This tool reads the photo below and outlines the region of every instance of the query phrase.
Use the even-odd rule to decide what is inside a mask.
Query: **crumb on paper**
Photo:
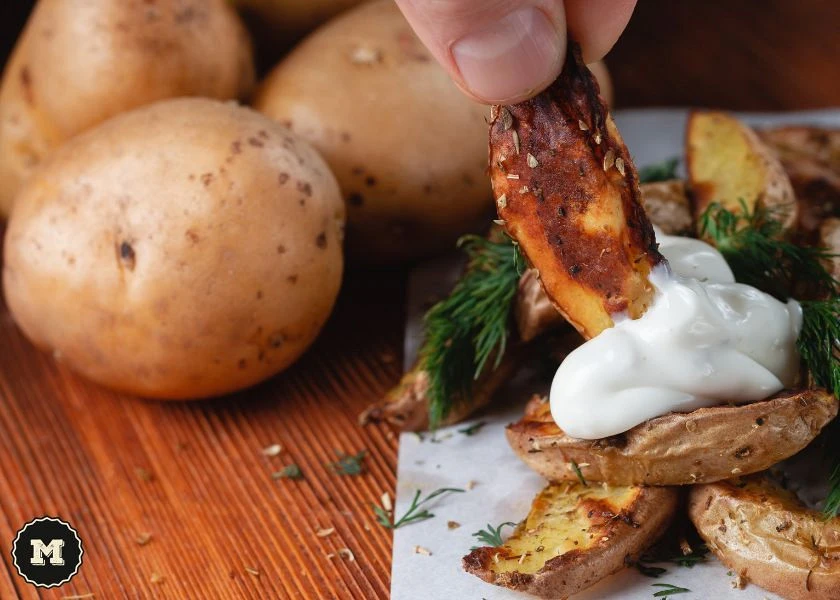
[[[465,487],[467,490],[471,490],[475,488],[476,485],[478,485],[478,482],[474,480],[469,480],[471,481],[468,481]]]
[[[282,451],[282,444],[276,443],[263,448],[261,452],[264,456],[271,457],[275,457],[279,455]]]
[[[414,547],[414,553],[416,554],[420,554],[426,556],[431,556],[432,554],[430,550],[424,547],[417,545],[415,546]]]
[[[323,538],[328,536],[334,533],[335,531],[335,527],[331,527],[327,528],[321,528],[316,531],[316,536],[320,538]]]
[[[258,569],[251,567],[246,567],[244,568],[245,572],[254,577],[259,577],[261,573]]]
[[[150,583],[155,584],[159,584],[164,582],[164,576],[159,573],[155,571],[151,575],[149,579]]]
[[[447,522],[447,528],[450,530],[458,529],[461,525],[459,522],[451,520]]]
[[[393,511],[393,505],[389,494],[386,490],[381,496],[381,504],[384,510],[389,513]]]

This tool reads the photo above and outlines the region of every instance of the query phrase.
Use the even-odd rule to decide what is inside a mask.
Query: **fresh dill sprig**
[[[436,429],[457,402],[469,402],[474,381],[481,375],[486,367],[497,368],[505,351],[510,331],[511,314],[516,293],[521,260],[517,246],[508,238],[496,241],[472,235],[461,238],[458,245],[466,252],[468,259],[466,270],[448,297],[431,308],[425,316],[425,338],[420,350],[420,368],[426,371],[429,377],[429,422],[432,429]]]
[[[680,159],[674,157],[661,162],[646,166],[639,169],[638,174],[640,183],[650,183],[670,180],[676,178],[676,169]]]
[[[782,224],[774,214],[766,209],[749,210],[745,203],[741,200],[741,211],[734,212],[717,203],[711,203],[699,218],[699,229],[701,236],[711,240],[727,261],[737,281],[753,286],[782,300],[787,300],[794,292],[798,283],[807,284],[811,293],[821,296],[836,292],[838,283],[825,266],[825,262],[835,255],[824,248],[798,245],[784,238]]]
[[[659,598],[662,597],[667,597],[673,595],[692,592],[687,588],[680,587],[672,584],[662,583],[653,583],[651,587],[659,587],[663,589],[653,594],[653,597]]]
[[[805,285],[809,294],[822,299],[800,301],[804,319],[797,341],[797,349],[815,382],[836,396],[840,395],[840,284],[826,266],[827,262],[837,256],[824,248],[800,246],[782,238],[782,223],[767,210],[750,211],[742,201],[742,210],[736,214],[715,203],[711,204],[700,218],[700,232],[715,244],[730,266],[737,281],[751,285],[784,301],[793,296]],[[832,464],[829,480],[829,492],[825,502],[824,513],[832,518],[840,512],[840,422],[836,421],[831,424],[827,440],[827,456]]]
[[[473,533],[473,537],[475,537],[486,546],[496,547],[501,546],[504,542],[501,536],[501,531],[505,526],[516,527],[517,524],[512,522],[504,522],[494,528],[493,526],[488,523],[486,531],[483,529]],[[476,547],[471,548],[475,549]]]
[[[578,479],[582,485],[588,487],[588,484],[583,475],[579,466],[575,461],[571,461],[570,464]]]
[[[463,434],[467,436],[472,436],[478,433],[487,423],[486,421],[480,421],[471,425],[457,430],[458,432]]]
[[[815,382],[837,395],[840,390],[840,337],[840,296],[835,295],[827,300],[821,301],[801,301],[803,312],[802,327],[797,341],[797,345],[800,355],[807,366]],[[824,504],[824,513],[831,517],[837,516],[840,511],[840,443],[836,422],[832,424],[826,439],[826,453],[832,464],[829,480],[829,491]]]
[[[300,479],[304,477],[302,471],[298,465],[293,463],[284,467],[284,468],[279,471],[272,473],[272,479]]]
[[[336,453],[338,460],[327,465],[332,471],[339,475],[346,475],[353,476],[358,475],[364,472],[364,461],[367,451],[363,449],[357,454],[353,455],[338,451]]]
[[[458,488],[439,488],[421,499],[421,491],[417,490],[406,513],[400,519],[394,519],[388,510],[376,504],[372,505],[378,523],[388,529],[396,529],[402,526],[421,521],[433,518],[434,514],[425,509],[421,510],[421,506],[442,495],[448,493],[463,493],[465,490]]]

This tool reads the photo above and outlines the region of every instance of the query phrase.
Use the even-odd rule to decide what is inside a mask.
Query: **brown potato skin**
[[[6,67],[0,87],[0,215],[7,216],[24,181],[47,154],[65,140],[117,114],[161,99],[188,96],[202,96],[222,99],[245,98],[255,81],[250,42],[242,22],[226,0],[157,0],[154,4],[140,0],[39,0]]]
[[[249,386],[286,368],[307,348],[325,322],[338,292],[342,270],[341,238],[344,210],[336,182],[318,153],[283,127],[247,108],[208,99],[168,100],[123,114],[77,137],[54,152],[28,182],[6,230],[3,284],[10,313],[28,338],[89,379],[116,390],[153,398],[184,399],[218,395]]]
[[[697,222],[711,203],[716,202],[735,214],[743,212],[741,201],[751,213],[761,207],[772,211],[782,223],[786,232],[793,229],[798,221],[798,207],[791,182],[780,162],[752,129],[728,113],[712,111],[692,111],[687,121],[686,138],[686,162],[693,205]]]
[[[482,547],[474,550],[462,559],[463,569],[489,583],[544,598],[566,598],[587,588],[604,578],[632,564],[642,552],[651,546],[667,528],[678,506],[679,495],[676,489],[661,487],[640,487],[631,505],[616,507],[604,502],[592,503],[589,519],[579,525],[592,534],[593,546],[576,549],[552,558],[535,574],[515,572],[497,573],[492,570],[495,553],[504,555],[505,547]],[[545,510],[540,505],[545,489],[534,501],[531,511]]]
[[[547,402],[536,395],[527,405],[525,418],[507,427],[506,436],[515,453],[532,469],[550,481],[576,481],[577,477],[571,466],[572,461],[578,464],[586,481],[599,481],[614,485],[682,485],[716,481],[763,470],[803,449],[838,412],[838,400],[826,391],[813,389],[794,392],[784,392],[772,399],[739,406],[724,406],[699,409],[690,413],[673,413],[652,419],[620,435],[600,440],[581,440],[569,437],[553,422]]]
[[[338,179],[348,207],[347,259],[359,263],[398,263],[452,249],[460,234],[484,230],[493,210],[491,190],[487,182],[486,117],[490,109],[467,99],[418,39],[392,1],[366,3],[343,14],[313,33],[271,71],[259,89],[253,104],[259,111],[289,126],[322,153]]]
[[[840,600],[840,518],[827,519],[820,513],[808,509],[793,495],[760,475],[740,480],[725,481],[691,487],[688,498],[688,513],[697,530],[720,561],[743,579],[791,600]]]
[[[647,278],[651,268],[663,260],[656,247],[653,230],[643,210],[636,169],[603,100],[598,96],[598,84],[581,60],[579,47],[571,43],[562,74],[547,90],[520,105],[494,108],[490,126],[490,172],[498,213],[510,235],[516,240],[532,265],[539,271],[544,289],[560,311],[587,339],[612,326],[612,314],[626,311],[633,319],[641,316],[652,301],[654,291]]]
[[[830,129],[801,126],[785,126],[776,128],[758,130],[757,134],[781,162],[791,181],[799,207],[799,218],[798,227],[808,240],[819,228],[823,219],[829,216],[840,216],[840,129]]]

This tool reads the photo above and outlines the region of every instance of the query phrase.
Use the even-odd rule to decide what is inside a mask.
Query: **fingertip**
[[[565,0],[566,20],[570,34],[581,46],[584,61],[588,63],[600,60],[610,51],[626,27],[632,15],[636,5],[636,0]]]

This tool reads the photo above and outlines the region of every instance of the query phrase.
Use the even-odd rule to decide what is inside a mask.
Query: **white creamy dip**
[[[801,307],[793,300],[786,304],[750,286],[736,283],[724,257],[714,247],[695,239],[664,235],[656,230],[660,251],[670,264],[655,267],[649,279],[656,289],[654,302],[640,319],[616,319],[616,324],[573,351],[558,368],[550,392],[551,413],[558,426],[571,436],[584,439],[596,439],[619,434],[653,417],[727,403],[743,403],[761,400],[794,383],[800,365],[796,343],[802,320]]]

